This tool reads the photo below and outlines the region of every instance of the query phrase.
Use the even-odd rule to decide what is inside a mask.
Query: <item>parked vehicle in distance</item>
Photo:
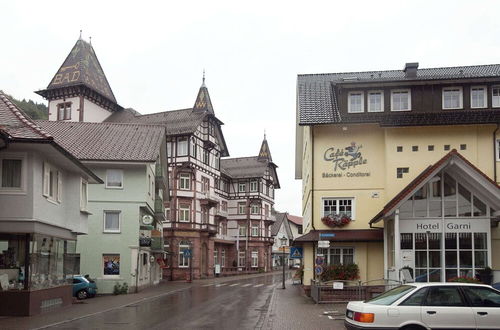
[[[97,293],[97,287],[94,281],[85,276],[81,275],[74,275],[73,278],[73,296],[80,300],[85,299],[89,297],[94,297]]]
[[[365,302],[357,301],[348,303],[344,324],[348,330],[371,329],[396,329],[413,330],[436,329],[498,329],[500,324],[500,292],[488,285],[461,283],[412,283],[399,286]]]

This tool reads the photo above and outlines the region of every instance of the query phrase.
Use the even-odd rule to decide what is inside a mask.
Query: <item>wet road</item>
[[[187,289],[107,312],[87,317],[59,325],[51,329],[253,329],[262,327],[268,310],[273,290],[281,286],[282,276],[277,274],[273,274],[254,278],[220,282],[216,280],[210,283],[196,284]]]

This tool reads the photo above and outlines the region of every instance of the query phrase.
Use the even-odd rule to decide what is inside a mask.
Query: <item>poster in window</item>
[[[120,275],[120,255],[103,255],[104,275]]]

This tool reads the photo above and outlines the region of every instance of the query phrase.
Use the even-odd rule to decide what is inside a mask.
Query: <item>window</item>
[[[205,207],[202,207],[202,215],[201,213],[202,217],[202,223],[206,224],[209,223],[209,209]]]
[[[108,276],[119,276],[120,274],[120,255],[118,254],[103,254],[103,275]]]
[[[223,249],[221,251],[221,267],[225,267],[226,261],[226,251],[227,250]]]
[[[382,112],[384,109],[384,96],[383,91],[371,91],[369,92],[368,93],[368,112]]]
[[[202,177],[201,180],[201,192],[205,193],[209,192],[209,178],[205,177]]]
[[[171,157],[173,156],[172,153],[172,142],[168,141],[166,144],[167,150],[167,157]]]
[[[166,222],[170,222],[172,220],[171,218],[171,214],[170,209],[171,208],[167,207],[165,209],[165,220]]]
[[[500,161],[500,139],[497,139],[496,142],[496,161]]]
[[[428,151],[434,151],[434,145],[428,145]]]
[[[412,146],[412,150],[413,152],[417,152],[419,149],[419,147],[417,146]]]
[[[190,220],[190,205],[188,204],[179,204],[179,221],[182,222],[189,222]]]
[[[43,191],[43,195],[50,200],[54,201],[61,202],[62,192],[62,177],[61,173],[50,164],[45,162],[44,165],[44,172]]]
[[[391,93],[391,111],[404,111],[411,110],[411,94],[409,89],[406,89],[402,90],[392,90]]]
[[[328,265],[337,265],[341,264],[346,265],[354,263],[354,249],[350,247],[337,247],[333,248],[328,248],[326,249],[318,248],[318,253],[324,254],[326,261]]]
[[[104,232],[115,233],[119,233],[120,231],[120,211],[104,211]]]
[[[81,184],[80,203],[80,210],[83,211],[87,211],[88,203],[88,182],[82,179],[81,180]]]
[[[362,92],[349,92],[348,95],[348,112],[351,113],[357,113],[364,112],[364,93]]]
[[[245,265],[245,251],[239,251],[238,256],[238,267],[244,267]]]
[[[0,166],[1,176],[0,178],[1,186],[0,186],[2,190],[20,190],[24,187],[23,176],[23,162],[24,156],[17,156],[5,155],[4,158],[0,158]]]
[[[218,152],[216,152],[214,156],[214,166],[217,170],[218,169],[220,168],[220,156]]]
[[[253,192],[257,192],[258,188],[258,182],[256,181],[251,181],[250,184],[250,191]]]
[[[179,179],[179,189],[184,190],[190,190],[191,188],[190,181],[190,174],[180,174]]]
[[[238,192],[246,192],[246,183],[244,183],[240,182],[238,185]]]
[[[397,178],[403,178],[403,174],[407,173],[409,172],[409,168],[407,167],[403,167],[405,168],[397,168]]]
[[[268,217],[269,217],[270,213],[269,215],[269,205],[266,204],[265,207],[265,216]]]
[[[204,149],[203,150],[203,162],[204,164],[209,165],[210,163],[210,154],[208,150]]]
[[[450,145],[444,145],[444,150],[446,151],[450,150]]]
[[[473,86],[471,89],[471,108],[486,108],[487,106],[487,98],[486,87],[484,86]]]
[[[323,216],[330,216],[342,214],[349,216],[354,219],[354,198],[328,198],[323,200]]]
[[[66,103],[61,103],[57,105],[57,120],[70,120],[71,118],[71,102],[64,102]]]
[[[214,249],[214,265],[217,265],[219,263],[218,260],[218,250],[216,249]]]
[[[246,228],[246,226],[242,225],[240,225],[239,228],[239,236],[243,236],[245,237],[247,233]]]
[[[255,268],[256,267],[258,267],[258,251],[252,251],[251,256],[251,260],[252,258],[251,262],[252,262],[251,266]]]
[[[496,86],[492,88],[492,107],[500,107],[500,86]]]
[[[123,188],[123,170],[115,169],[108,169],[106,172],[106,188],[119,189]]]
[[[191,157],[196,158],[196,147],[197,149],[196,141],[194,137],[192,137],[191,140]]]
[[[403,152],[403,147],[401,146],[397,146],[397,152]]]
[[[244,202],[239,202],[238,205],[238,214],[246,214],[246,203]]]
[[[185,250],[190,250],[190,245],[191,245],[189,241],[181,241],[179,244],[179,259],[178,263],[179,268],[185,268],[189,267],[190,262],[190,258],[184,256],[185,252]]]
[[[423,306],[444,306],[453,307],[466,306],[457,287],[451,286],[437,286],[429,288],[429,292],[424,302]]]
[[[460,144],[460,150],[466,150],[466,144]]]
[[[462,288],[465,293],[468,297],[473,307],[500,307],[500,293],[489,288],[485,287],[481,287],[463,286]]]
[[[251,232],[251,236],[256,237],[260,236],[259,235],[259,226],[257,225],[252,225]]]
[[[185,137],[181,137],[183,138],[178,138],[177,143],[177,156],[187,156],[188,154],[188,139]]]
[[[222,201],[221,204],[221,210],[223,211],[227,211],[227,205],[228,205],[227,201]]]
[[[256,204],[252,204],[251,207],[251,214],[260,214],[260,205]]]
[[[463,108],[463,104],[462,89],[461,87],[453,87],[449,88],[443,88],[442,93],[442,108],[445,109],[459,109]]]

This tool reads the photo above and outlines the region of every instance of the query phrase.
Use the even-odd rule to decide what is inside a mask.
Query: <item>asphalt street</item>
[[[274,290],[281,287],[282,276],[278,274],[272,274],[253,278],[221,282],[216,279],[212,282],[201,284],[194,284],[190,288],[135,304],[61,324],[51,328],[62,329],[265,329],[265,321],[268,314]]]

